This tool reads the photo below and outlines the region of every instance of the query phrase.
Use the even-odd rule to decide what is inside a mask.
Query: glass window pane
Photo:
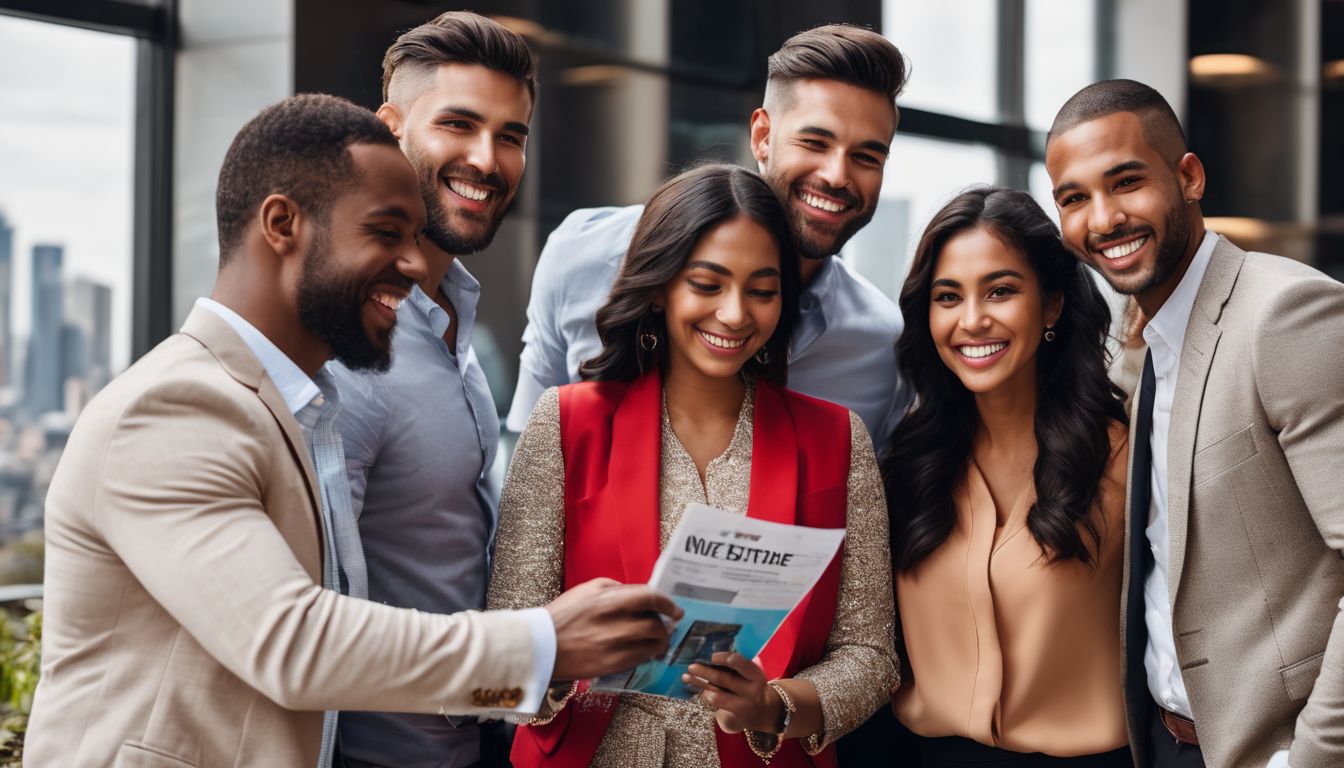
[[[846,261],[894,300],[898,295],[911,258],[926,225],[939,208],[963,189],[971,185],[993,183],[996,179],[996,153],[989,147],[898,135],[893,141],[891,154],[886,165],[879,206],[872,222],[855,236],[842,252]]]
[[[1033,197],[1057,226],[1059,226],[1058,210],[1053,200],[1051,181],[1044,164],[1038,162],[1032,164],[1029,173],[1029,191]]]
[[[883,0],[883,32],[905,55],[910,64],[910,78],[900,104],[986,121],[995,121],[999,113],[996,94],[997,0],[962,0],[934,3],[923,0]]]
[[[130,349],[133,177],[133,135],[135,112],[135,41],[131,38],[0,16],[0,120],[0,584],[41,582],[40,525],[45,492],[69,430],[82,405],[129,361]]]
[[[1098,22],[1096,0],[1027,0],[1025,32],[1025,110],[1028,127],[1044,130],[1048,129],[1058,110],[1070,96],[1096,79],[1096,27]]]

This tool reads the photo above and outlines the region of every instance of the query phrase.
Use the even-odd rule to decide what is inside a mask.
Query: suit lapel
[[[1173,611],[1181,581],[1188,538],[1192,469],[1201,408],[1209,372],[1221,333],[1219,322],[1223,308],[1229,298],[1245,257],[1244,252],[1220,238],[1211,257],[1195,301],[1185,333],[1171,413],[1168,440],[1168,468],[1169,594]]]
[[[313,465],[299,425],[276,387],[257,358],[227,322],[209,309],[195,307],[189,315],[181,330],[183,334],[193,337],[208,349],[235,380],[254,391],[276,420],[286,439],[291,455],[299,465],[304,475],[309,496],[310,510],[320,535],[324,530],[321,517],[320,494]]]

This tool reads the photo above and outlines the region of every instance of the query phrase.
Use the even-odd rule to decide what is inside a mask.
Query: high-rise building
[[[58,245],[34,245],[32,251],[32,311],[26,368],[25,402],[29,411],[36,414],[62,410],[64,406],[64,352],[62,342],[64,320],[62,275],[63,247]]]
[[[78,368],[68,367],[64,372],[65,378],[82,375],[86,382],[89,395],[95,394],[111,379],[111,330],[112,292],[111,287],[84,277],[74,277],[66,285],[64,320],[79,331],[78,342],[83,346],[77,356],[81,364]]]
[[[11,290],[12,266],[13,229],[8,223],[3,213],[0,211],[0,387],[8,386],[13,383],[12,369],[13,361],[11,315],[12,289]]]

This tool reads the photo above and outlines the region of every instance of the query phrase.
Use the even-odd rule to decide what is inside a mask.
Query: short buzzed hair
[[[220,171],[216,195],[216,210],[221,266],[228,264],[262,202],[273,193],[287,195],[317,222],[326,223],[337,191],[348,184],[356,169],[348,148],[351,144],[381,144],[398,148],[396,137],[375,114],[344,99],[324,94],[297,94],[263,110],[239,131],[226,153]]]
[[[806,79],[832,80],[882,94],[895,105],[895,100],[905,87],[908,75],[905,58],[893,43],[874,31],[853,25],[829,24],[801,32],[788,39],[781,48],[769,57],[767,65],[767,101],[787,102],[792,83]]]
[[[1057,137],[1083,123],[1118,113],[1132,113],[1140,119],[1148,144],[1170,163],[1176,164],[1187,151],[1186,140],[1178,119],[1166,99],[1150,86],[1129,79],[1111,79],[1086,86],[1067,101],[1057,114],[1047,136],[1047,145]]]
[[[394,82],[409,77],[420,79],[432,74],[441,64],[456,63],[478,65],[513,77],[526,85],[530,98],[535,102],[537,83],[535,58],[521,35],[486,17],[467,11],[449,11],[403,34],[388,48],[383,61],[382,96],[385,103],[400,95],[394,93]]]

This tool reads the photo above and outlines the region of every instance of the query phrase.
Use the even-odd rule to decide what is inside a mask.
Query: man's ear
[[[385,102],[378,109],[375,114],[389,129],[399,141],[401,140],[404,121],[401,111],[396,105],[390,102]]]
[[[763,166],[767,163],[769,158],[770,132],[771,122],[767,110],[763,107],[759,107],[753,113],[750,120],[750,141],[752,154],[759,164]]]
[[[1182,194],[1186,202],[1196,202],[1202,199],[1205,189],[1205,170],[1199,158],[1193,153],[1187,152],[1178,163],[1176,170],[1181,187]]]
[[[265,199],[259,208],[259,219],[262,236],[274,252],[283,257],[298,252],[299,224],[302,215],[297,204],[288,196],[280,194],[272,194]]]

